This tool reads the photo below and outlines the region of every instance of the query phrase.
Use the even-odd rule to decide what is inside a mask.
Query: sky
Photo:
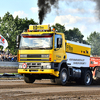
[[[84,36],[85,41],[87,38],[91,33],[92,32],[97,31],[95,32],[100,32],[100,19],[98,19],[98,14],[97,16],[98,11],[94,8],[96,8],[96,2],[94,2],[90,0],[59,0],[58,4],[58,8],[56,8],[52,6],[51,11],[51,12],[47,14],[42,24],[45,25],[49,25],[47,24],[54,25],[56,24],[54,23],[58,23],[65,26],[66,30],[72,29],[75,28],[79,28],[79,29]],[[38,10],[37,1],[39,0],[2,0],[0,3],[0,17],[2,17],[8,12],[14,16],[14,19],[18,14],[19,18],[23,18],[27,17],[29,19],[34,19],[34,21],[39,23]],[[66,2],[69,1],[71,2]]]

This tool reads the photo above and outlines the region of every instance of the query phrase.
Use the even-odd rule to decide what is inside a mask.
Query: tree
[[[70,30],[65,30],[65,26],[58,23],[57,23],[51,27],[54,27],[56,31],[57,30],[59,32],[61,32],[65,34],[65,39],[68,40],[74,41],[77,42],[77,41],[81,43],[87,44],[89,43],[85,40],[83,40],[84,35],[82,35],[82,34],[79,30],[78,28],[74,28],[73,30],[69,29]]]
[[[91,53],[92,55],[96,55],[100,56],[100,33],[96,32],[94,32],[90,34],[88,38],[87,36],[87,40],[88,42],[91,46]]]
[[[64,25],[62,25],[58,23],[54,24],[56,25],[52,25],[53,29],[54,27],[56,31],[64,33],[65,32],[65,28]]]
[[[10,48],[11,52],[13,47],[14,49],[15,42],[14,44],[15,39],[15,35],[16,31],[15,33],[16,27],[13,16],[8,12],[7,12],[1,20],[1,21],[0,25],[1,23],[0,30],[0,34],[3,35],[5,39],[7,39],[9,46],[8,44],[8,48]]]
[[[0,18],[0,33],[3,37],[4,35],[5,40],[6,38],[8,42],[8,48],[12,54],[16,54],[17,53],[16,46],[16,36],[22,33],[25,28],[28,29],[29,25],[32,24],[38,24],[32,19],[28,20],[27,18],[23,18],[22,20],[22,18],[18,18],[18,17],[17,15],[15,19],[8,11],[4,16],[3,18]]]
[[[65,36],[67,40],[69,40],[77,42],[77,41],[81,43],[83,43],[83,39],[84,35],[82,35],[82,34],[79,30],[78,28],[74,28],[73,30],[69,29],[68,31],[65,31]]]

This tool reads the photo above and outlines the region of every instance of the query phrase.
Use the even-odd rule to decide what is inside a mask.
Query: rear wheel
[[[27,83],[33,83],[35,81],[35,77],[34,79],[33,75],[28,74],[24,74],[23,77],[24,77],[24,81]]]
[[[82,77],[82,84],[87,85],[91,85],[92,81],[92,72],[89,70],[85,71],[85,72]]]
[[[59,78],[56,78],[55,81],[58,85],[59,84],[66,85],[66,84],[68,80],[68,73],[66,68],[62,68],[60,72]]]

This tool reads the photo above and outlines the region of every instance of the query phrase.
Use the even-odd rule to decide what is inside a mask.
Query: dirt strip
[[[0,73],[18,73],[18,70],[17,72],[18,68],[19,67],[0,67]]]
[[[65,86],[57,85],[50,82],[50,80],[36,80],[35,83],[29,84],[26,83],[22,80],[0,80],[0,100],[100,100],[100,84],[94,84],[90,86],[78,85],[75,83],[74,82],[70,83],[69,83]]]

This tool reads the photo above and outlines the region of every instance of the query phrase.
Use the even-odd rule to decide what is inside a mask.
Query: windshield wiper
[[[39,49],[51,49],[53,47],[39,47]]]
[[[29,49],[52,49],[52,47],[31,47],[27,46],[23,46],[20,48]]]
[[[20,48],[31,48],[28,46],[23,46]]]

